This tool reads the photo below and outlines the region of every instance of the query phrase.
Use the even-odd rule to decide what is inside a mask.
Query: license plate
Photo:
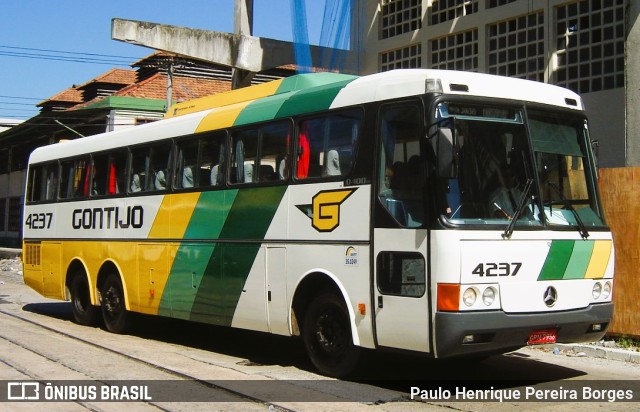
[[[531,345],[546,344],[555,343],[557,338],[557,329],[545,329],[543,330],[537,330],[532,332],[529,336],[527,344]]]

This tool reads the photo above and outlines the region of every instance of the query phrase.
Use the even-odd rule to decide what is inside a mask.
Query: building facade
[[[464,70],[522,78],[559,85],[574,90],[582,95],[589,115],[592,138],[598,141],[599,162],[601,167],[617,167],[626,165],[627,142],[625,138],[625,50],[628,36],[636,20],[637,12],[631,4],[636,0],[381,0],[360,2],[366,29],[360,30],[361,60],[361,72],[370,73],[400,68],[426,68]]]
[[[122,129],[161,119],[170,104],[231,90],[231,69],[215,64],[202,62],[161,52],[157,52],[132,64],[135,69],[112,69],[85,83],[65,90],[39,103],[40,114],[0,133],[0,247],[19,247],[21,243],[22,209],[28,158],[31,151],[38,147],[76,138]],[[256,75],[252,81],[259,83],[295,74],[294,66],[271,69]]]

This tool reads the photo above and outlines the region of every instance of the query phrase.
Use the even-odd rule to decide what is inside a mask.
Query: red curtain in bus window
[[[85,168],[85,172],[83,190],[83,195],[85,196],[89,196],[90,192],[90,164],[86,164],[88,165]]]
[[[111,162],[109,166],[108,188],[108,194],[116,194],[117,192],[116,172],[116,168],[113,162]]]
[[[309,141],[306,135],[306,131],[301,130],[299,134],[298,141],[298,151],[297,174],[297,178],[308,178],[310,159],[310,146]]]

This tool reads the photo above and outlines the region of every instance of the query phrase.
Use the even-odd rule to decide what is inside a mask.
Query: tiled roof
[[[78,90],[75,86],[68,89],[64,90],[49,98],[35,105],[38,107],[41,107],[53,102],[59,102],[76,104],[84,102],[83,101],[82,91]]]
[[[173,86],[172,101],[179,102],[193,99],[230,90],[232,84],[228,81],[213,79],[207,79],[179,76],[173,76]],[[123,96],[154,99],[165,99],[167,94],[167,87],[168,83],[166,74],[161,73],[160,72],[141,82],[130,85],[114,93],[115,96]]]
[[[137,78],[137,73],[135,70],[127,69],[122,69],[116,68],[110,70],[87,82],[82,85],[77,87],[78,89],[82,89],[92,84],[99,83],[103,83],[125,85],[129,85],[136,82]]]

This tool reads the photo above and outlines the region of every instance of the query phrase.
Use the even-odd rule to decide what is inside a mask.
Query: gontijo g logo
[[[320,232],[331,232],[340,225],[340,205],[353,193],[358,189],[339,189],[335,190],[320,191],[313,197],[311,205],[296,205],[300,210],[311,218],[313,228]]]

